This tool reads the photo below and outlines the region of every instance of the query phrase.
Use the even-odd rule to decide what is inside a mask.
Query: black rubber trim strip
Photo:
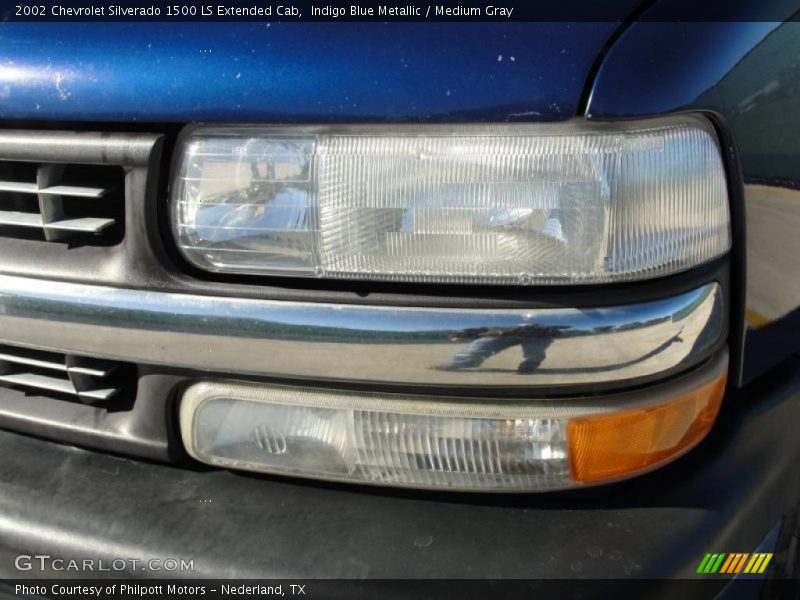
[[[658,1],[656,0],[644,0],[626,17],[617,26],[603,45],[588,71],[576,110],[576,116],[586,116],[586,112],[590,101],[592,92],[599,72],[608,54],[613,46],[634,22],[636,21]]]

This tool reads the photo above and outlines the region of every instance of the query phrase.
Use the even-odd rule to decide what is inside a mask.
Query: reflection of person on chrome
[[[529,373],[538,368],[545,358],[547,349],[562,330],[569,329],[569,326],[547,326],[535,324],[514,327],[498,328],[481,328],[464,330],[450,337],[451,341],[458,342],[474,339],[467,348],[454,356],[450,365],[443,369],[454,370],[478,367],[487,359],[513,346],[520,345],[523,353],[523,360],[518,366],[517,371],[521,373]]]

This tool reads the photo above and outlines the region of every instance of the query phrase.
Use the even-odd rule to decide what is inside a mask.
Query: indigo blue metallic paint
[[[648,116],[686,110],[702,110],[716,115],[724,133],[728,132],[742,169],[746,243],[746,254],[736,273],[746,273],[745,298],[737,317],[744,321],[740,378],[745,383],[800,350],[800,23],[738,23],[689,23],[639,22],[630,27],[614,45],[600,69],[587,110],[589,117],[607,119]],[[800,6],[796,1],[785,7],[789,18]],[[656,7],[670,6],[683,0],[662,0]]]
[[[0,118],[15,119],[208,122],[483,121],[513,120],[542,122],[574,117],[591,64],[616,26],[612,23],[387,23],[6,23],[0,26]],[[627,0],[616,0],[620,6],[636,4]]]

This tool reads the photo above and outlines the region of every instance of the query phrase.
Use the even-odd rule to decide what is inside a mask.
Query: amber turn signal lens
[[[649,407],[607,414],[588,416],[571,419],[567,426],[567,435],[573,480],[581,482],[594,482],[632,475],[638,472],[651,469],[681,454],[701,441],[711,428],[716,418],[724,393],[727,375],[727,370],[709,382],[668,402]]]

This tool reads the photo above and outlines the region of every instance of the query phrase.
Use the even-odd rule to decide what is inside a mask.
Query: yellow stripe
[[[751,558],[745,569],[744,573],[750,573],[754,572],[753,570],[756,564],[759,560],[761,555],[757,553],[754,553]]]
[[[773,554],[771,553],[767,553],[765,559],[761,565],[760,568],[758,572],[760,574],[765,572],[767,566],[770,562],[773,556]]]
[[[736,555],[734,554],[728,554],[728,555],[724,563],[721,568],[720,567],[719,573],[724,573],[722,574],[728,573],[728,569],[731,564],[733,561]]]
[[[753,573],[758,573],[758,569],[760,568],[761,564],[765,558],[765,554],[761,553],[760,553],[756,555],[758,558],[757,562],[754,565],[751,571]]]
[[[741,571],[748,557],[749,557],[749,553],[745,553],[741,555],[741,558],[738,563],[734,571],[732,572],[738,573]]]

